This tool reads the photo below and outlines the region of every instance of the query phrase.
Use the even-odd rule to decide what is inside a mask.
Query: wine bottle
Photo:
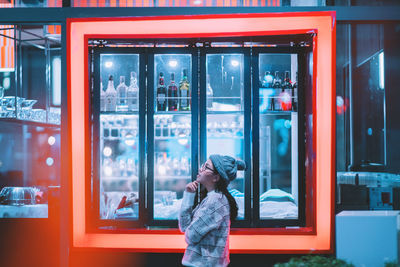
[[[138,100],[139,94],[139,90],[137,82],[137,73],[132,71],[131,73],[130,82],[130,86],[128,87],[127,94],[127,100],[128,110],[131,111],[138,111],[139,105],[138,107],[139,102]]]
[[[190,94],[190,84],[187,78],[187,69],[183,69],[182,72],[182,79],[179,84],[179,95],[180,99],[179,104],[179,110],[184,111],[189,111],[190,109],[190,100],[189,102]]]
[[[166,95],[167,93],[166,88],[164,82],[164,76],[163,72],[160,72],[158,81],[157,92],[157,111],[166,111],[167,106]]]
[[[272,89],[273,87],[274,91],[274,98],[272,99],[273,101],[273,110],[278,111],[282,110],[281,103],[279,99],[279,95],[281,94],[282,88],[281,84],[281,80],[279,77],[279,73],[280,72],[276,71],[275,72]]]
[[[175,83],[175,78],[174,73],[171,73],[170,83],[168,87],[168,111],[177,111],[178,109],[178,91],[177,87]]]
[[[289,71],[285,71],[285,75],[284,80],[282,84],[282,91],[280,97],[281,104],[282,110],[288,111],[292,109],[292,98],[291,100],[292,92],[292,87],[290,79],[290,73]]]
[[[105,93],[105,111],[112,112],[116,111],[117,93],[117,92],[114,87],[113,77],[111,74],[109,77],[108,85],[107,89]]]
[[[120,83],[117,87],[117,107],[116,105],[117,111],[126,111],[128,110],[127,99],[127,89],[128,89],[125,83],[125,76],[120,76]]]

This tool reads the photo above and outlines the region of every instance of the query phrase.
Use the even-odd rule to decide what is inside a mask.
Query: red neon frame
[[[335,12],[301,12],[293,13],[208,15],[188,16],[171,16],[132,18],[105,18],[67,19],[67,58],[68,80],[68,107],[70,154],[72,213],[72,235],[73,247],[109,248],[147,252],[183,252],[186,246],[183,235],[175,229],[161,231],[141,229],[114,233],[86,233],[85,194],[85,181],[90,173],[85,163],[89,156],[88,115],[89,109],[87,63],[88,48],[87,43],[88,38],[172,38],[271,35],[279,35],[314,32],[313,63],[313,145],[317,155],[314,166],[312,187],[313,195],[313,211],[307,215],[307,227],[296,229],[233,229],[230,238],[230,249],[232,253],[333,253],[334,220],[335,128],[335,40],[336,33]]]

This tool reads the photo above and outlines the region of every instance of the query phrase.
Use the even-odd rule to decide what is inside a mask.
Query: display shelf
[[[4,122],[17,124],[24,125],[33,126],[46,128],[47,127],[56,128],[60,128],[60,126],[59,124],[55,124],[39,122],[29,120],[25,120],[14,118],[0,118],[0,122]]]

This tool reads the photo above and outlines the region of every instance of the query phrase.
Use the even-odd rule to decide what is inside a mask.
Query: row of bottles
[[[125,83],[125,76],[120,76],[120,83],[115,90],[113,77],[111,74],[109,77],[107,89],[104,92],[102,81],[100,87],[100,111],[113,112],[118,111],[122,112],[133,111],[138,111],[139,105],[139,88],[137,82],[137,76],[136,72],[131,72],[130,83],[129,88]]]
[[[296,76],[296,81],[292,83],[290,79],[290,72],[285,70],[284,80],[282,81],[279,74],[279,71],[275,71],[274,77],[270,71],[266,71],[262,81],[260,83],[260,88],[265,88],[272,89],[272,93],[268,94],[267,98],[266,109],[270,111],[284,111],[297,110],[297,73]]]
[[[156,93],[157,103],[157,111],[190,111],[191,107],[191,103],[190,96],[191,98],[190,89],[190,85],[189,81],[187,77],[187,69],[182,69],[182,79],[179,83],[179,87],[176,86],[175,81],[175,74],[173,73],[170,74],[170,83],[167,88],[164,81],[164,73],[162,72],[159,73],[158,82]]]

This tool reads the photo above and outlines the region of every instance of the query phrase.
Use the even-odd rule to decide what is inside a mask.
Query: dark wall
[[[384,45],[385,57],[385,75],[387,124],[387,155],[388,171],[396,173],[400,173],[400,98],[400,88],[399,84],[400,78],[400,24],[386,24],[384,33],[385,37]]]

